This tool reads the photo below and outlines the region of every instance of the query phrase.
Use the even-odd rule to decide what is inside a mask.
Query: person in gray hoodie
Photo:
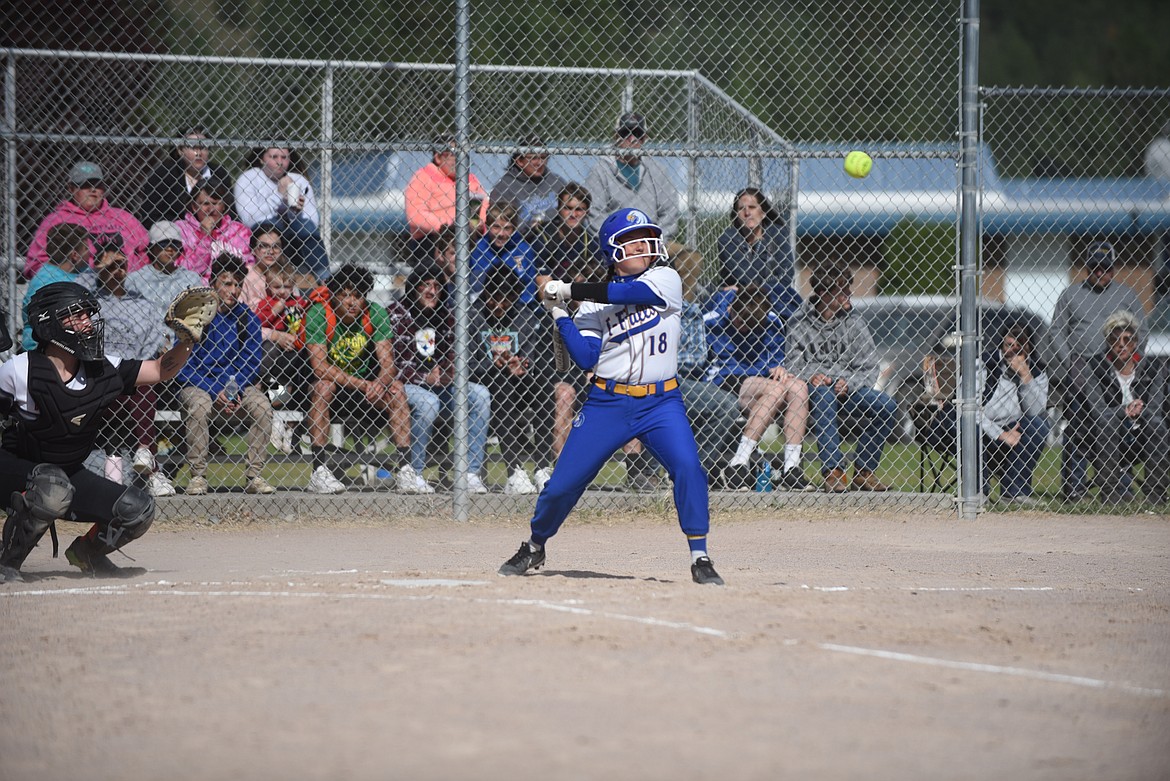
[[[894,399],[873,387],[879,371],[875,342],[864,320],[852,312],[852,275],[846,264],[834,262],[813,271],[811,278],[812,295],[790,320],[787,341],[787,359],[790,372],[806,380],[809,386],[810,418],[818,446],[826,492],[837,493],[849,490],[884,491],[889,489],[875,475],[886,442],[897,421],[897,405]],[[854,456],[854,475],[851,483],[848,477],[839,424],[841,414],[864,419]]]

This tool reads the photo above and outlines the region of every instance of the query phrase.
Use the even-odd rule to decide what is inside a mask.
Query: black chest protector
[[[38,413],[35,419],[26,419],[18,413],[14,417],[17,423],[5,432],[4,449],[32,462],[69,466],[82,463],[91,451],[108,407],[122,394],[133,390],[132,384],[127,387],[125,372],[132,371],[135,378],[140,361],[124,361],[116,368],[106,360],[86,364],[86,386],[80,390],[69,389],[48,357],[38,351],[28,353],[28,395]]]

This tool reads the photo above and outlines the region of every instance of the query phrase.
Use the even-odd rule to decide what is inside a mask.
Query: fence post
[[[318,206],[320,214],[320,223],[319,228],[327,254],[332,258],[332,215],[332,183],[334,98],[334,76],[335,72],[333,63],[326,64],[322,88],[322,133],[323,139],[321,157],[321,179]]]
[[[470,501],[467,482],[469,425],[468,420],[468,366],[467,362],[470,276],[469,271],[469,198],[470,146],[469,134],[470,50],[470,0],[457,0],[455,70],[456,196],[456,285],[455,308],[455,402],[454,427],[455,449],[454,459],[455,475],[453,509],[455,520],[465,522],[470,518]]]
[[[977,413],[975,363],[978,356],[978,271],[977,262],[980,222],[980,177],[978,165],[978,84],[979,0],[964,0],[962,24],[963,36],[960,93],[960,170],[959,275],[960,297],[959,330],[961,335],[960,350],[960,489],[959,502],[961,519],[974,520],[980,508],[982,489],[979,473],[981,460]]]

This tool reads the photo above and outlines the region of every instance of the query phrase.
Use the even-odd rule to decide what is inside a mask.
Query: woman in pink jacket
[[[94,247],[120,245],[127,258],[129,272],[146,266],[149,262],[146,251],[149,240],[148,232],[134,216],[125,210],[111,206],[105,198],[106,188],[104,172],[98,164],[86,161],[76,163],[69,171],[67,187],[70,197],[59,204],[39,225],[29,249],[24,270],[25,277],[30,279],[48,259],[47,236],[50,229],[60,224],[75,224],[87,229]]]
[[[226,183],[217,179],[207,179],[198,185],[193,192],[190,206],[182,221],[178,223],[183,240],[184,250],[178,264],[201,275],[206,281],[210,279],[213,260],[221,254],[227,253],[239,258],[249,267],[255,262],[251,252],[251,231],[246,225],[231,218],[228,212],[228,199],[231,191]]]
[[[405,208],[408,225],[412,239],[417,240],[453,224],[455,220],[456,194],[455,168],[456,164],[455,138],[448,134],[437,136],[433,148],[432,162],[416,171],[405,189]],[[488,196],[475,174],[468,174],[470,200],[481,202],[478,218],[481,225],[486,215]]]

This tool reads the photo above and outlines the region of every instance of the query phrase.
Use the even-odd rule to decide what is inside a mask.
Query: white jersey
[[[676,377],[681,328],[682,290],[681,278],[675,270],[667,266],[655,266],[640,275],[637,280],[643,282],[666,302],[665,306],[603,304],[583,301],[573,321],[583,336],[600,338],[602,343],[598,362],[593,371],[598,378],[625,384],[649,384]]]

